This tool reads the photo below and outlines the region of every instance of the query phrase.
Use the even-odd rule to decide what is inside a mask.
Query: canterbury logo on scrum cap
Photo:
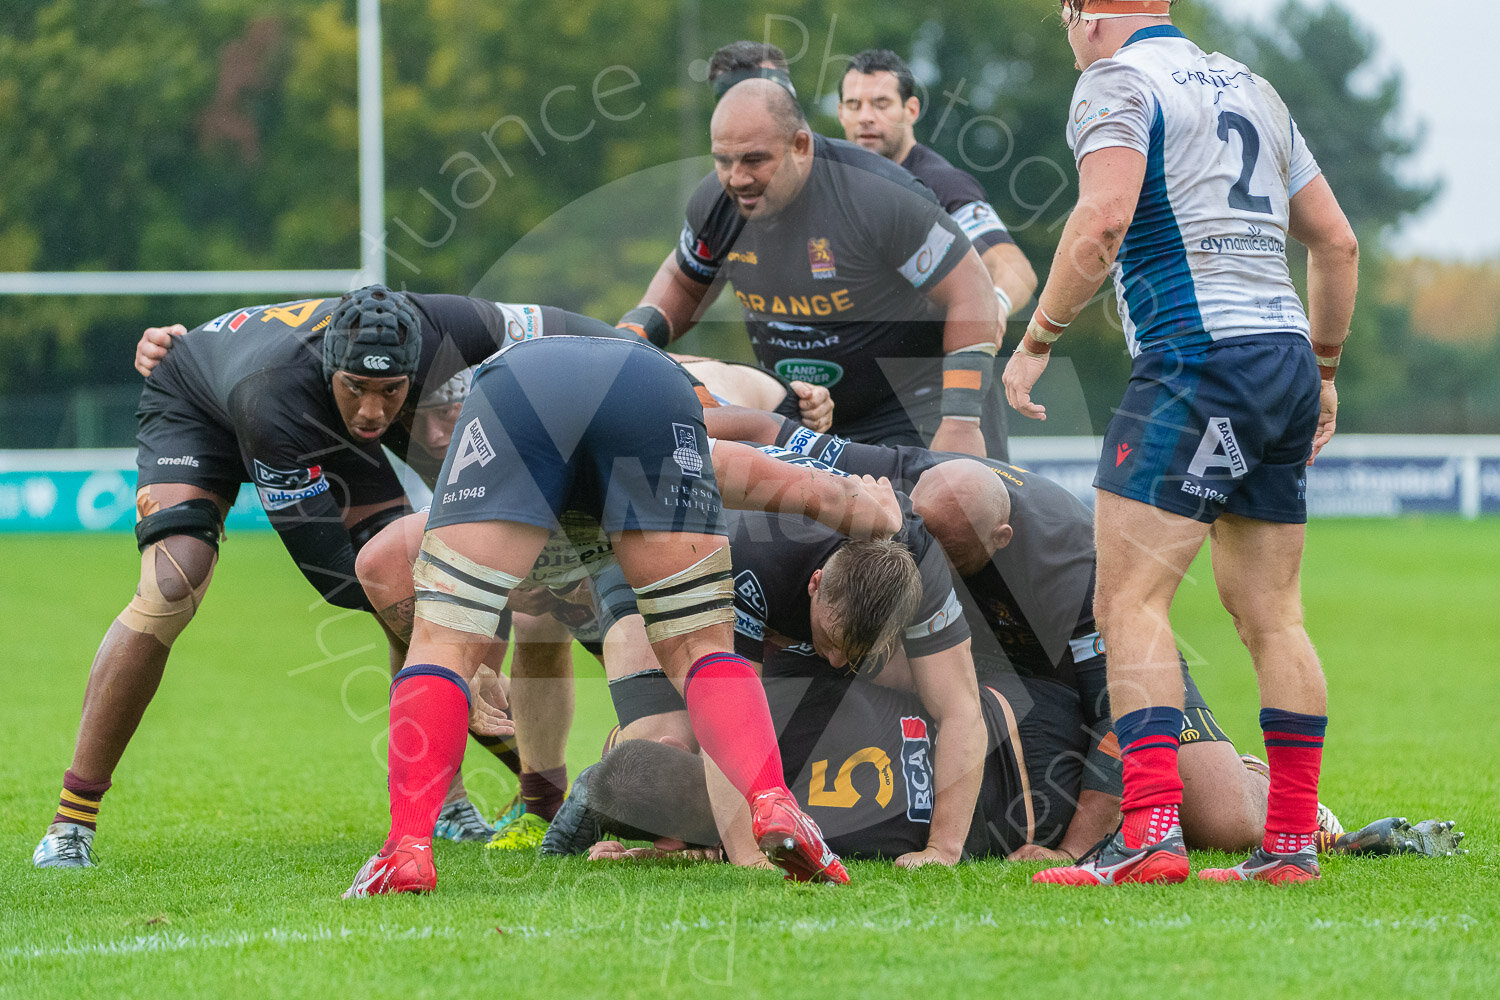
[[[388,356],[380,355],[370,355],[366,354],[361,361],[363,368],[373,371],[385,371],[390,369],[392,365],[391,360]]]

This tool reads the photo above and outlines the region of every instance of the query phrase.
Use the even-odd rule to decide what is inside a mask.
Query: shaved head
[[[914,507],[962,577],[980,571],[995,551],[1008,543],[1011,533],[1009,525],[1011,506],[1009,493],[994,470],[981,462],[965,459],[944,462],[924,472],[910,494]]]
[[[796,100],[781,86],[771,81],[762,79],[751,79],[739,82],[727,92],[716,108],[711,121],[711,137],[719,136],[721,129],[733,128],[740,130],[765,129],[767,136],[774,136],[785,142],[790,142],[798,130],[808,130],[808,125]]]

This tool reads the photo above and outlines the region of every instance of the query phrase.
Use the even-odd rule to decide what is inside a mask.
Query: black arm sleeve
[[[282,542],[304,576],[322,595],[329,604],[350,610],[374,611],[355,574],[355,552],[343,523],[327,520],[304,520],[293,525],[277,528]]]

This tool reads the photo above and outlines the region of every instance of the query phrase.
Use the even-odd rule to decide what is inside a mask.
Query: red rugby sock
[[[469,706],[467,686],[459,675],[445,668],[424,664],[404,668],[394,679],[391,690],[388,761],[391,826],[385,849],[390,851],[404,835],[430,839],[436,819],[450,784],[462,763],[467,735]]]
[[[694,663],[688,674],[684,697],[696,739],[734,786],[748,799],[758,792],[769,790],[788,792],[783,778],[781,757],[775,739],[774,727],[760,679],[746,660],[730,652],[708,654]]]
[[[1261,720],[1271,777],[1268,796],[1266,826],[1262,846],[1264,850],[1280,853],[1292,853],[1313,842],[1317,827],[1317,792],[1327,718],[1274,709],[1262,709]]]

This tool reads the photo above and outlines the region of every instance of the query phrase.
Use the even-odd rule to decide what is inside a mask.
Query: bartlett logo
[[[453,457],[451,471],[445,483],[450,486],[457,482],[462,472],[468,467],[476,463],[483,467],[488,465],[495,457],[495,451],[488,438],[479,419],[474,417],[466,426],[461,436],[458,451]]]
[[[810,238],[808,244],[808,252],[811,271],[813,279],[832,279],[837,277],[835,262],[829,238]]]
[[[786,380],[799,380],[813,385],[830,386],[837,384],[844,373],[843,367],[835,363],[818,359],[796,358],[788,358],[777,362],[775,366],[776,373]]]

